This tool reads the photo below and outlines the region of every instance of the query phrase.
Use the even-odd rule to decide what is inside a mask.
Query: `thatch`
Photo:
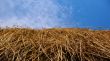
[[[0,61],[110,61],[110,31],[96,31],[84,29],[50,29],[36,30],[28,29],[13,28],[9,29],[0,29]]]

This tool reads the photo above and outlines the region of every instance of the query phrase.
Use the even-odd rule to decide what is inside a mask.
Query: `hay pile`
[[[40,30],[24,29],[14,28],[16,29],[11,28],[13,29],[0,29],[0,61],[110,61],[110,31],[96,31],[84,29],[48,29]]]

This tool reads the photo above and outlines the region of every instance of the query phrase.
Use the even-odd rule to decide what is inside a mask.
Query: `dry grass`
[[[84,29],[59,29],[61,28],[54,29],[50,29],[38,30],[26,29],[12,28],[10,29],[0,29],[0,61],[110,61],[110,31],[96,31]]]

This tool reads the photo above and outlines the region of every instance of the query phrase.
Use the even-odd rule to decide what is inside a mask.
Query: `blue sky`
[[[0,0],[0,26],[3,27],[10,26],[8,27],[19,26],[24,27],[39,28],[46,27],[44,28],[61,27],[105,27],[109,28],[110,26],[110,1],[108,0]]]

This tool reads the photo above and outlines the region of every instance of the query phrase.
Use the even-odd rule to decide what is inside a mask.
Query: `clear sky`
[[[48,28],[55,27],[95,27],[103,27],[110,28],[110,0],[0,0],[0,26],[3,27],[7,26],[11,27],[15,25],[18,26],[36,28],[40,28],[44,27]]]

